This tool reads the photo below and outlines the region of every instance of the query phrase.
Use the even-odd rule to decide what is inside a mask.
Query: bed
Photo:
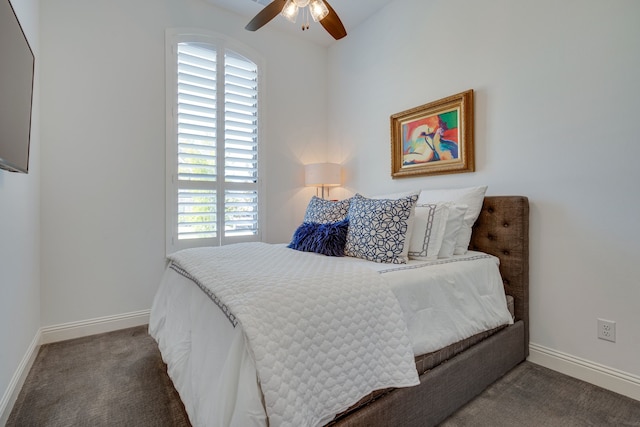
[[[321,424],[340,426],[396,425],[437,425],[528,356],[528,199],[517,196],[493,196],[484,198],[481,210],[475,222],[466,258],[480,258],[488,265],[495,256],[499,261],[499,275],[506,295],[511,297],[513,317],[507,322],[488,326],[460,340],[433,348],[427,341],[417,351],[415,342],[421,341],[410,331],[410,361],[418,378],[399,373],[382,387],[373,387],[371,392],[358,399],[333,408],[336,415],[322,419]],[[210,292],[209,298],[202,297],[208,288],[198,285],[200,276],[169,267],[164,280],[180,280],[181,285],[163,283],[152,309],[150,332],[157,341],[171,377],[184,403],[193,425],[278,425],[281,420],[270,417],[267,421],[265,409],[271,394],[268,381],[256,381],[256,369],[263,356],[247,345],[247,335],[261,337],[264,331],[258,321],[254,332],[249,321],[240,328],[232,327],[239,306],[228,306]],[[309,361],[291,375],[313,375],[316,362]],[[379,370],[373,364],[387,359],[377,356],[362,363],[372,370]],[[387,365],[407,365],[406,350],[402,360],[389,358]],[[215,329],[222,335],[213,342],[207,336]],[[278,371],[278,361],[269,360],[268,365]],[[379,334],[382,341],[389,339],[389,331]],[[342,384],[346,373],[335,371]],[[297,411],[297,405],[284,404],[290,410]],[[189,376],[182,373],[185,369],[198,374]],[[343,363],[350,371],[359,367]],[[367,311],[379,309],[372,305]],[[303,316],[292,323],[300,323]],[[358,276],[363,273],[355,267]],[[393,346],[408,345],[402,342]],[[390,368],[391,376],[397,373]],[[366,281],[374,280],[366,275]],[[317,313],[308,316],[322,316]]]

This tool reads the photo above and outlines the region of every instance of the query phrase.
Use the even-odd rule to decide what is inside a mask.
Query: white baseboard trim
[[[41,337],[41,330],[38,330],[13,376],[0,402],[0,426],[6,425],[7,421],[28,374],[34,362],[39,350]]]
[[[147,324],[149,321],[149,316],[150,310],[142,310],[140,311],[127,313],[118,315],[108,316],[81,321],[49,326],[41,328],[41,339],[40,344],[45,344],[88,336]]]
[[[530,354],[528,358],[531,362],[598,386],[640,401],[640,377],[580,358],[545,347],[534,343],[529,343]]]

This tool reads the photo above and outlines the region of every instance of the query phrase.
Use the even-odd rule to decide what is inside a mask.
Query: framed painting
[[[473,90],[468,90],[391,116],[391,146],[392,178],[413,176],[471,172],[475,170],[474,156],[473,111]]]

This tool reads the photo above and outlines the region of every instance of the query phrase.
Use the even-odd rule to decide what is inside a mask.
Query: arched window
[[[177,31],[167,31],[167,253],[193,246],[213,246],[244,241],[259,241],[260,235],[259,114],[259,102],[260,60],[225,37],[209,33]]]

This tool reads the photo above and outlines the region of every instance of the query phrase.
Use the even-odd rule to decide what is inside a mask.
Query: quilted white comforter
[[[239,324],[244,332],[248,351],[255,365],[270,425],[311,426],[323,424],[373,390],[389,387],[404,387],[418,384],[412,345],[399,301],[379,274],[348,260],[294,251],[283,246],[260,243],[248,243],[214,248],[189,249],[169,256],[172,264],[199,285],[222,310],[233,325]]]
[[[212,294],[207,297],[188,275],[179,269],[167,268],[152,306],[149,327],[149,332],[157,341],[170,376],[183,402],[193,426],[265,427],[269,425],[252,350],[245,336],[243,325],[235,321],[228,308]],[[327,258],[316,254],[288,252],[290,262],[301,262],[298,257],[313,258],[325,258],[328,262],[349,263],[367,271],[360,277],[369,277],[372,272],[382,278],[400,303],[413,347],[413,354],[418,355],[433,351],[478,333],[498,326],[512,323],[506,304],[497,258],[477,252],[437,261],[411,261],[405,265],[380,264],[353,258]],[[243,265],[239,270],[255,274],[254,259],[243,254],[235,258]],[[319,368],[306,360],[307,370],[315,370]],[[226,273],[237,278],[237,271]],[[374,371],[367,367],[367,375]],[[233,279],[241,286],[241,280]],[[345,401],[343,410],[349,405]]]

